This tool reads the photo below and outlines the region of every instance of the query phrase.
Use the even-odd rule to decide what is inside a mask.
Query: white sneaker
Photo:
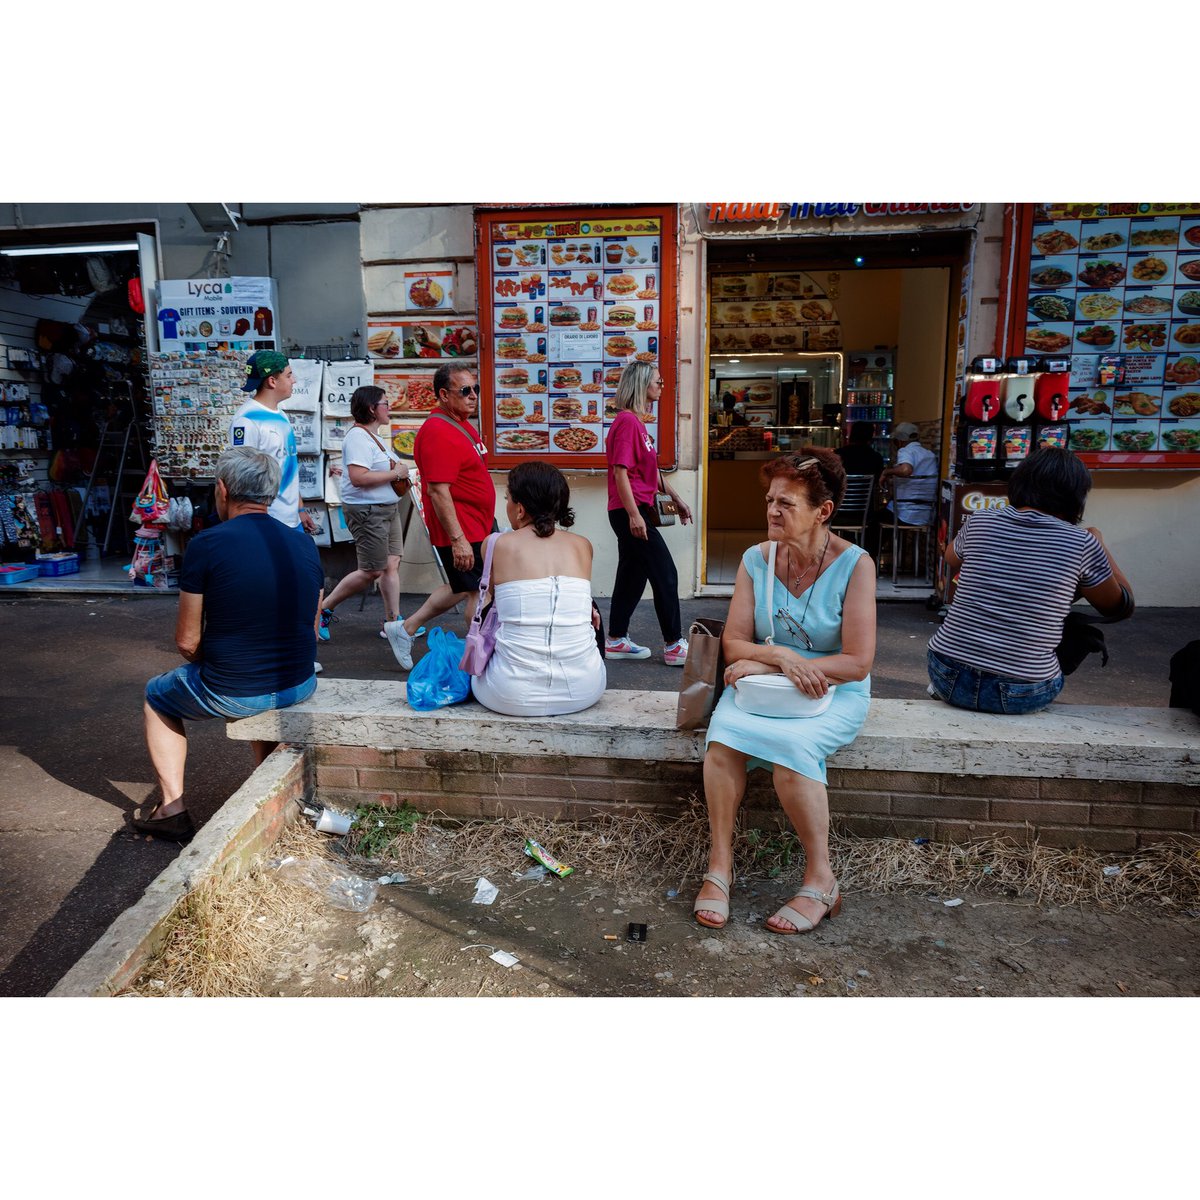
[[[413,663],[411,652],[413,638],[405,631],[402,620],[398,620],[385,623],[384,630],[396,660],[403,670],[408,671],[412,669]]]
[[[664,665],[683,667],[686,661],[688,650],[688,643],[686,639],[682,638],[676,642],[664,647]]]
[[[322,664],[318,661],[314,661],[314,674],[320,674],[323,670]]]
[[[651,654],[649,648],[634,643],[627,637],[616,639],[605,638],[605,658],[619,659],[642,660],[649,658]]]

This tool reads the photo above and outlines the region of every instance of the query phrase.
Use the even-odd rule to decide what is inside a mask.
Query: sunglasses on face
[[[800,640],[806,649],[813,650],[814,646],[810,637],[800,623],[781,605],[775,613],[775,618],[794,636]]]
[[[465,398],[473,394],[480,395],[480,389],[478,384],[474,384],[472,385],[465,385],[458,389],[458,393]]]

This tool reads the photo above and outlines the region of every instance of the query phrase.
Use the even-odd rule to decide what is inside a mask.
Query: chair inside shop
[[[887,533],[891,534],[891,558],[892,584],[897,587],[922,587],[932,584],[932,552],[934,528],[937,506],[936,499],[903,499],[905,507],[919,508],[928,513],[927,519],[919,523],[901,522],[897,514],[898,502],[892,498],[892,523],[881,526],[880,541]],[[901,563],[907,547],[911,549],[912,574],[915,581],[903,583],[898,581]],[[914,476],[907,481],[926,477]]]
[[[865,547],[867,528],[872,509],[875,483],[874,475],[847,475],[845,495],[830,524],[831,530],[854,540],[857,544]]]

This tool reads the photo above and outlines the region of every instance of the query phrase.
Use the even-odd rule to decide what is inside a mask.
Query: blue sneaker
[[[322,641],[326,641],[330,640],[330,634],[329,629],[330,625],[338,620],[332,610],[326,609],[322,609],[318,636]]]

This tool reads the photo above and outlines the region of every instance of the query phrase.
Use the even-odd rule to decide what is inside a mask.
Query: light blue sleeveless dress
[[[776,763],[823,784],[827,782],[825,761],[828,756],[855,739],[866,718],[870,700],[870,676],[862,681],[838,684],[830,707],[818,716],[806,718],[768,718],[746,712],[735,705],[733,688],[725,687],[710,721],[705,744],[715,741],[750,756],[746,769],[770,769]],[[782,603],[799,625],[807,603],[803,624],[816,649],[807,650],[778,618],[775,622],[775,644],[789,648],[809,659],[840,653],[843,603],[850,577],[864,550],[852,544],[800,597],[794,597],[776,578],[772,605],[777,610]],[[757,543],[745,552],[742,560],[753,582],[755,641],[763,645],[772,630],[765,599],[768,565]]]

